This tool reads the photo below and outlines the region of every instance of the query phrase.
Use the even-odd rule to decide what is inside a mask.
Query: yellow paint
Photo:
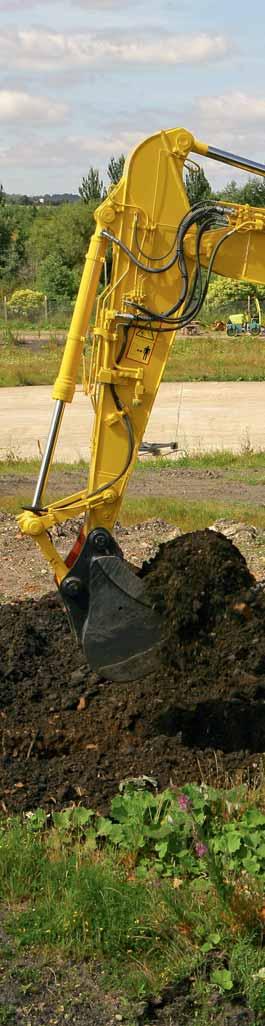
[[[101,227],[98,223],[97,230],[91,239],[72,319],[58,376],[53,389],[53,399],[71,403],[73,398],[80,360],[91,315],[96,292],[107,245],[106,240],[100,236]]]

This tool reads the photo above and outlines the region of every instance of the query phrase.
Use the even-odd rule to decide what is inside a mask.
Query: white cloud
[[[99,159],[123,152],[126,156],[143,140],[144,136],[142,132],[138,131],[118,131],[113,135],[105,136],[105,138],[76,136],[69,136],[67,140],[67,145],[72,151],[77,153],[79,162],[84,153],[86,160],[90,159],[89,155],[93,154],[93,159],[90,163],[94,161],[96,157]]]
[[[242,128],[243,125],[253,124],[253,121],[258,122],[265,122],[265,98],[246,94],[242,92],[235,91],[219,96],[214,96],[202,97],[198,102],[198,108],[201,114],[205,116],[210,120],[215,122],[220,120],[224,124],[233,122],[236,131],[239,122]]]
[[[71,33],[49,32],[43,29],[32,28],[23,30],[2,30],[0,41],[0,58],[3,66],[27,70],[57,70],[76,67],[106,66],[106,62],[127,65],[140,64],[167,65],[198,64],[209,61],[224,59],[230,51],[232,44],[222,35],[212,35],[204,32],[193,36],[160,34],[159,38],[155,37],[137,36],[132,40],[130,36],[118,33],[108,37],[98,33]]]
[[[122,8],[129,9],[129,0],[124,5],[124,0],[71,0],[73,6],[77,6],[89,11],[94,9],[101,8],[109,10]]]
[[[53,134],[51,125],[49,135],[41,133],[28,124],[23,135],[9,143],[0,142],[0,162],[4,187],[8,191],[20,191],[30,193],[60,191],[77,191],[83,175],[86,174],[90,165],[98,167],[101,174],[105,174],[108,161],[111,156],[122,152],[127,155],[148,135],[148,131],[140,132],[134,128],[130,131],[117,126],[112,131],[84,135],[75,133]],[[259,131],[249,142],[248,132],[235,136],[232,127],[222,134],[218,126],[208,133],[204,131],[197,116],[194,124],[187,120],[187,127],[194,128],[194,134],[211,144],[244,154],[250,153],[253,159],[262,159],[262,155],[258,150],[260,143]],[[204,168],[207,176],[216,188],[222,186],[230,177],[245,180],[245,176],[237,170],[209,160],[195,157]]]
[[[55,102],[46,97],[35,97],[25,92],[5,90],[0,90],[0,121],[16,121],[22,119],[25,121],[42,121],[55,122],[60,121],[65,118],[67,111],[67,105]]]
[[[9,12],[13,10],[18,10],[22,8],[36,6],[35,0],[29,0],[25,3],[21,0],[0,0],[0,10]]]
[[[22,140],[17,140],[15,144],[0,147],[0,158],[1,166],[12,166],[18,162],[23,167],[53,168],[58,167],[68,171],[70,167],[79,169],[79,174],[83,173],[91,164],[99,165],[104,168],[110,156],[123,152],[127,155],[138,144],[143,137],[139,132],[119,132],[114,136],[109,135],[104,138],[90,136],[66,135],[62,136],[58,139],[52,138],[41,140],[29,135]]]
[[[71,0],[72,6],[78,6],[88,11],[92,10],[96,10],[99,8],[110,10],[120,8],[124,8],[124,4],[123,0]],[[0,0],[0,10],[9,11],[30,8],[38,8],[42,5],[42,0]],[[46,0],[46,4],[54,1],[52,0]]]
[[[195,136],[209,145],[253,160],[264,164],[265,120],[265,99],[261,96],[238,91],[231,91],[217,96],[204,96],[195,101],[190,112],[189,127]],[[246,172],[240,172],[237,168],[208,160],[198,158],[213,185],[221,187],[229,179],[234,178],[242,183],[246,182]]]

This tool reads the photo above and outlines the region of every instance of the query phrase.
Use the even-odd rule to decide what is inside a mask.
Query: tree
[[[36,215],[29,234],[27,244],[27,254],[33,280],[38,277],[40,265],[50,254],[70,269],[82,270],[83,265],[90,238],[94,230],[94,214],[95,204],[80,202],[75,204],[69,204],[65,203],[55,207],[44,206],[37,208]]]
[[[22,228],[15,208],[12,204],[6,203],[0,204],[0,282],[7,288],[14,286],[15,280],[19,277],[25,252],[25,240]]]
[[[216,193],[216,198],[219,200],[223,200],[227,202],[232,202],[238,203],[242,202],[241,195],[242,191],[238,183],[233,179],[227,182],[226,186],[220,192]]]
[[[185,179],[185,183],[190,205],[192,206],[201,201],[206,201],[211,198],[212,192],[210,184],[204,172],[203,168],[195,168],[190,166],[187,171]]]
[[[247,309],[248,296],[257,296],[263,303],[265,300],[265,286],[251,283],[245,281],[226,278],[219,275],[209,285],[205,307],[212,314],[214,318],[223,314],[224,316],[242,309]]]
[[[123,174],[124,167],[125,161],[125,157],[122,153],[117,159],[113,155],[111,158],[108,165],[107,171],[110,182],[112,186],[118,184],[119,181]]]
[[[264,207],[265,205],[265,182],[264,178],[255,177],[248,179],[245,185],[242,190],[241,195],[242,196],[241,200],[244,204],[248,204],[259,207],[259,206]]]
[[[106,197],[106,191],[104,187],[103,182],[100,178],[98,170],[92,166],[91,166],[86,177],[83,176],[81,185],[78,190],[81,197],[86,203],[90,203],[91,201],[95,201],[95,203],[99,203]]]
[[[55,253],[51,253],[41,262],[37,279],[38,285],[50,300],[71,299],[75,296],[77,289],[76,277],[74,273],[63,261],[61,256]]]
[[[64,263],[70,268],[82,268],[90,239],[95,229],[95,222],[94,217],[95,203],[92,202],[88,203],[81,202],[74,204],[65,203],[56,208],[57,212],[56,228],[57,236],[57,246],[59,249]]]
[[[222,199],[229,202],[235,203],[246,204],[259,207],[260,206],[265,207],[265,182],[263,178],[256,177],[249,177],[244,185],[241,185],[234,180],[229,181],[222,191],[218,195],[218,199]]]
[[[19,206],[33,206],[34,202],[33,198],[30,197],[26,194],[24,194],[19,196]]]
[[[4,205],[0,205],[0,278],[4,277],[5,272],[9,265],[10,257],[10,252],[12,248],[12,236],[14,229],[14,223],[13,218]]]
[[[5,202],[5,194],[2,183],[1,185],[0,183],[0,204],[4,204]]]

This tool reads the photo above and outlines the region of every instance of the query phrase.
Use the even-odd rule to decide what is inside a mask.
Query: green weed
[[[73,807],[48,816],[41,808],[22,821],[16,818],[1,824],[0,893],[9,910],[5,918],[5,927],[19,951],[29,945],[39,949],[57,949],[67,956],[101,960],[108,979],[125,990],[127,998],[158,994],[168,985],[188,978],[192,980],[193,1002],[198,1008],[197,1022],[206,1023],[213,992],[244,994],[258,1017],[264,1006],[264,966],[262,912],[262,880],[264,876],[265,832],[264,794],[249,796],[245,789],[223,791],[190,784],[180,792],[168,790],[159,795],[129,785],[113,799],[109,816],[103,818],[89,809]],[[246,850],[253,854],[258,864],[245,867]],[[33,980],[26,975],[22,982],[26,989]]]
[[[265,1004],[265,964],[264,947],[254,948],[249,937],[245,936],[241,936],[231,951],[230,963],[230,967],[232,975],[237,981],[239,988],[244,987],[244,992],[249,1003],[254,1012],[264,1014]]]
[[[209,877],[220,890],[220,895],[227,892],[222,880],[243,871],[254,877],[263,876],[265,871],[265,813],[261,807],[247,805],[245,789],[224,790],[189,784],[178,794],[169,789],[158,796],[145,790],[134,790],[134,783],[125,785],[125,792],[112,799],[110,817],[96,817],[92,811],[81,807],[52,814],[53,822],[62,839],[72,837],[75,832],[84,834],[86,852],[95,850],[102,838],[109,851],[129,852],[135,866],[137,875],[142,878],[148,873],[164,876],[201,876],[202,866],[206,863]],[[37,830],[43,828],[45,816],[41,809],[33,813],[30,822],[31,830]]]
[[[43,872],[45,874],[46,857],[40,836],[28,832],[18,818],[13,818],[12,827],[6,830],[2,825],[0,832],[0,897],[7,898],[9,902],[24,900],[29,895],[34,896],[42,885]]]
[[[9,1004],[4,1006],[0,1007],[0,1026],[14,1026],[16,1014],[16,1008],[13,1004]]]

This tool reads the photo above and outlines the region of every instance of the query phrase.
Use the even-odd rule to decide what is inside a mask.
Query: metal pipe
[[[259,174],[265,176],[265,165],[255,161],[234,154],[211,146],[208,146],[206,155],[210,158],[231,165],[239,167],[252,173]]]
[[[32,509],[39,507],[47,480],[50,466],[54,451],[60,426],[64,410],[65,403],[61,400],[57,400],[55,406],[49,433],[37,483],[36,489],[33,498]]]

